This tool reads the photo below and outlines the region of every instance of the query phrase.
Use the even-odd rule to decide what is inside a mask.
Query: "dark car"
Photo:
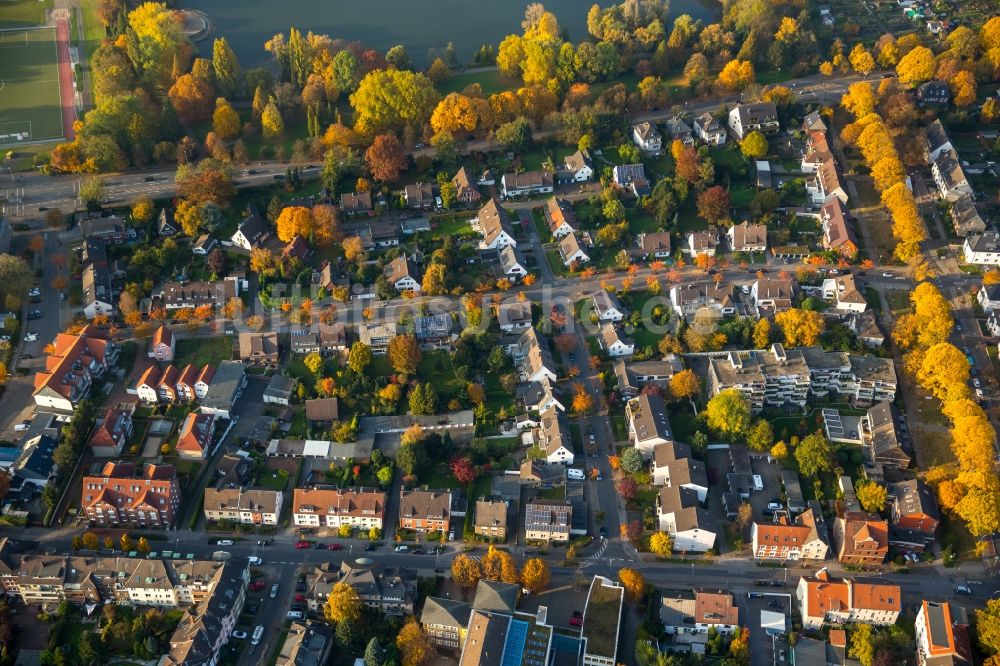
[[[277,174],[273,175],[273,177],[274,180],[284,180],[285,178],[286,177],[282,174]]]
[[[377,546],[373,543],[368,543],[370,544],[366,544],[364,551],[373,551],[377,550]]]
[[[779,588],[784,586],[784,581],[775,580],[774,581],[770,581],[770,586]]]
[[[144,182],[153,182],[156,180],[155,177],[156,176],[147,176],[144,178]]]
[[[295,589],[296,592],[303,592],[307,591],[307,585],[303,582],[301,582],[296,584]]]
[[[253,615],[257,614],[259,610],[258,606],[254,605],[252,605],[245,608],[245,612],[249,614]]]
[[[30,301],[32,304],[36,304],[41,303],[41,298],[37,296],[33,297],[31,297]]]
[[[413,549],[412,549],[411,553],[414,554],[424,554],[425,552],[424,548],[418,546]]]
[[[256,170],[252,169],[248,169],[247,172],[248,175],[256,175],[258,172]]]

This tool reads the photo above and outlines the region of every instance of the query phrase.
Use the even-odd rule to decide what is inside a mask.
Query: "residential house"
[[[751,531],[753,556],[756,560],[783,561],[815,560],[820,561],[825,560],[829,551],[829,546],[826,535],[819,531],[825,527],[821,516],[817,519],[812,510],[808,509],[790,522],[787,515],[777,516],[776,522],[770,523],[753,522]]]
[[[517,243],[513,236],[513,231],[508,212],[497,203],[496,199],[491,199],[479,210],[476,222],[483,239],[480,243],[480,249],[489,249],[498,250],[508,245],[516,247]]]
[[[792,307],[794,294],[794,285],[791,279],[771,278],[758,278],[751,286],[750,301],[755,308],[773,313],[785,311]]]
[[[136,393],[140,401],[147,404],[155,404],[159,402],[160,398],[159,389],[162,370],[158,367],[154,365],[148,367],[140,377],[136,385]]]
[[[649,459],[656,445],[669,443],[673,441],[673,435],[664,400],[658,395],[649,393],[640,395],[628,401],[625,408],[625,416],[628,426],[630,443],[643,454],[644,458]]]
[[[853,274],[847,273],[823,280],[822,287],[823,298],[832,302],[834,309],[840,312],[864,312],[867,308],[867,300],[858,288]]]
[[[461,650],[464,646],[472,608],[469,603],[448,598],[427,597],[421,612],[420,623],[430,641],[437,647],[454,650]]]
[[[339,566],[334,562],[323,562],[306,575],[305,601],[310,610],[322,612],[322,608],[335,585],[343,582],[354,590],[362,604],[387,615],[401,616],[412,615],[416,598],[416,573],[410,569],[388,568],[367,558],[359,558],[355,560],[345,559]]]
[[[434,490],[401,490],[400,494],[399,515],[399,527],[421,532],[438,531],[446,531],[449,525],[451,514],[452,495],[450,491]]]
[[[653,123],[646,121],[632,126],[632,138],[634,143],[644,152],[650,155],[657,155],[661,152],[662,146],[662,136]]]
[[[933,80],[924,83],[918,86],[916,92],[916,98],[919,104],[924,105],[929,104],[947,106],[951,100],[951,91],[948,85],[941,81]]]
[[[277,525],[281,514],[283,495],[281,491],[261,489],[225,488],[206,488],[204,492],[203,506],[204,516],[207,521],[223,521],[254,525]]]
[[[553,196],[547,200],[543,212],[549,231],[554,238],[558,239],[576,232],[579,230],[571,202]]]
[[[399,234],[400,226],[398,222],[386,220],[373,220],[367,226],[358,231],[359,235],[362,239],[363,249],[369,251],[376,249],[383,249],[399,246]]]
[[[882,467],[902,470],[910,466],[911,458],[906,452],[903,447],[897,431],[894,409],[890,401],[882,401],[869,408],[859,420],[861,442],[865,452],[865,456],[868,461]]]
[[[829,197],[834,197],[846,204],[849,197],[836,161],[832,157],[820,163],[815,173],[806,180],[805,188],[811,202],[815,206],[823,206]]]
[[[635,351],[635,345],[633,340],[625,335],[624,331],[615,324],[611,322],[607,322],[602,326],[598,340],[602,348],[610,357],[614,358],[626,356],[631,356]]]
[[[525,509],[525,539],[530,542],[542,541],[547,542],[568,542],[569,538],[572,519],[572,506],[570,502],[565,500],[536,499],[527,501]]]
[[[587,263],[590,261],[590,256],[583,248],[580,243],[578,238],[575,234],[571,233],[562,237],[558,246],[560,258],[566,267]]]
[[[974,663],[969,638],[969,625],[964,608],[944,601],[938,602],[922,600],[914,625],[918,666],[970,665]]]
[[[482,197],[475,182],[469,176],[465,167],[463,166],[456,172],[451,181],[455,188],[455,202],[462,206],[471,208],[479,205]]]
[[[814,576],[800,576],[796,591],[803,627],[808,630],[820,630],[824,624],[841,625],[848,623],[865,623],[877,626],[890,626],[896,623],[902,608],[900,586],[877,583],[858,582],[852,579],[836,579],[824,568]]]
[[[694,137],[692,129],[680,116],[675,115],[667,119],[664,123],[667,134],[670,136],[671,142],[676,141],[680,141],[686,145],[694,145]]]
[[[819,111],[817,110],[807,114],[803,120],[802,131],[808,134],[812,132],[825,132],[829,130]]]
[[[931,164],[931,172],[940,195],[942,199],[951,202],[956,201],[964,195],[972,195],[974,192],[960,161],[958,154],[953,149],[940,152],[938,158]]]
[[[988,285],[984,284],[979,290],[976,296],[978,302],[982,308],[987,313],[1000,308],[1000,284],[992,284]]]
[[[966,237],[963,246],[964,263],[980,265],[1000,265],[1000,234],[993,228],[981,234],[974,234]]]
[[[671,287],[670,294],[671,307],[679,317],[690,317],[703,308],[708,308],[720,316],[735,313],[735,304],[732,285],[722,285],[716,286],[712,284],[703,285],[685,284]]]
[[[282,374],[278,373],[271,376],[267,386],[264,391],[262,400],[266,404],[274,404],[289,407],[293,392],[297,384],[297,380],[293,377],[288,377]]]
[[[132,417],[135,410],[135,405],[122,405],[122,406],[110,408],[105,412],[104,417],[88,441],[88,445],[95,457],[116,457],[120,455],[127,440],[133,432],[133,421]]]
[[[743,253],[764,252],[767,246],[767,227],[762,224],[750,224],[747,220],[729,228],[726,233],[729,245],[731,251]]]
[[[277,332],[262,332],[256,333],[242,332],[238,335],[240,360],[251,365],[276,365],[279,360],[280,354]]]
[[[400,255],[391,261],[385,268],[385,275],[388,283],[400,293],[407,292],[411,292],[416,293],[420,292],[422,287],[420,277],[416,264],[411,258],[404,255]]]
[[[281,257],[285,260],[295,260],[300,262],[304,262],[312,252],[306,239],[300,235],[296,234],[290,242],[286,244],[282,250]]]
[[[506,540],[507,530],[507,504],[504,500],[496,499],[485,499],[481,498],[476,502],[475,511],[475,516],[473,524],[475,534],[482,536],[488,539],[502,542]]]
[[[220,418],[230,419],[232,410],[247,384],[246,373],[246,368],[242,362],[234,361],[223,361],[213,370],[209,386],[203,398],[201,398],[200,411],[205,414],[213,414]],[[198,384],[202,382],[200,377]]]
[[[556,366],[552,358],[547,339],[543,337],[533,328],[528,327],[520,336],[517,344],[513,346],[513,356],[515,364],[519,369],[522,381],[539,381],[544,375],[554,382],[557,378]]]
[[[582,666],[615,666],[618,662],[621,617],[624,604],[624,589],[620,584],[602,576],[594,576],[589,589],[583,612],[583,623],[581,629],[581,636],[584,641]]]
[[[99,379],[116,363],[120,349],[110,340],[105,332],[89,324],[76,335],[59,332],[52,344],[52,348],[45,360],[44,369],[37,372],[34,379],[33,399],[38,408],[65,413],[70,413],[88,395],[94,380]]]
[[[714,519],[709,512],[702,507],[697,491],[681,485],[670,485],[662,488],[658,494],[656,503],[659,529],[668,533],[671,537],[673,550],[680,552],[704,552],[714,547],[717,531]]]
[[[501,191],[504,198],[523,197],[554,192],[554,179],[551,173],[544,171],[525,171],[517,173],[504,173],[501,179]]]
[[[230,299],[238,295],[239,286],[238,279],[228,278],[223,280],[214,282],[169,282],[164,284],[157,296],[160,305],[168,311],[184,308],[194,309],[201,305],[222,306]]]
[[[589,151],[585,149],[576,151],[576,152],[566,157],[562,168],[557,171],[557,179],[560,183],[573,182],[577,183],[590,181],[594,175],[593,163]]]
[[[345,525],[355,529],[368,530],[374,528],[382,530],[386,501],[386,494],[380,490],[358,487],[339,489],[335,487],[317,486],[310,488],[295,488],[293,499],[293,524],[300,527],[323,527],[337,529]]]
[[[434,207],[434,187],[433,183],[419,182],[415,184],[406,185],[404,189],[404,198],[406,206],[412,209],[430,209]]]
[[[372,199],[370,191],[363,191],[359,192],[343,193],[340,200],[340,209],[342,213],[348,216],[352,216],[360,214],[367,214],[373,211]]]
[[[615,294],[604,289],[600,289],[593,294],[592,299],[593,309],[597,316],[599,321],[604,322],[617,322],[622,320],[627,313],[626,309],[622,305]]]
[[[866,312],[848,315],[844,321],[844,325],[854,334],[858,341],[870,348],[875,349],[883,346],[886,338],[880,329],[875,314],[872,310],[866,310]]]
[[[665,260],[670,258],[671,252],[671,242],[670,233],[665,231],[660,232],[640,233],[637,238],[637,242],[643,257],[646,260]]]
[[[180,370],[171,364],[162,369],[157,386],[157,392],[159,401],[169,403],[177,402],[177,384],[180,379]]]
[[[307,620],[303,623],[293,621],[287,631],[275,662],[275,666],[312,666],[326,663],[333,646],[333,632],[329,625]]]
[[[684,368],[677,355],[670,354],[663,359],[654,359],[638,361],[618,359],[614,364],[614,369],[620,394],[627,400],[637,396],[644,386],[651,384],[656,386],[663,390],[668,390],[671,377]]]
[[[622,189],[630,192],[637,197],[648,196],[651,192],[651,187],[648,179],[644,171],[644,167],[641,163],[639,164],[617,165],[613,167],[612,175],[614,184]]]
[[[527,301],[518,302],[502,303],[497,307],[497,317],[501,332],[506,333],[514,333],[523,331],[532,325],[531,303]]]
[[[572,465],[575,459],[567,419],[564,413],[558,409],[551,408],[540,414],[540,424],[536,432],[536,439],[538,446],[544,453],[546,463],[553,465]]]
[[[940,521],[940,515],[936,499],[928,486],[918,479],[913,479],[889,484],[888,491],[890,515],[889,542],[895,549],[911,552],[922,552],[934,542]]]
[[[500,267],[502,274],[515,282],[529,273],[524,264],[524,260],[513,246],[508,245],[502,248],[499,253]]]
[[[272,230],[270,224],[256,211],[251,211],[249,215],[240,223],[237,230],[230,239],[234,245],[248,251],[259,248],[267,240],[272,236]]]
[[[176,451],[178,456],[185,459],[205,460],[213,440],[215,421],[215,415],[196,412],[191,412],[186,417],[178,433]]]
[[[164,361],[168,362],[173,361],[175,350],[175,338],[172,332],[162,324],[154,333],[152,340],[151,347],[148,356],[158,361]]]
[[[848,210],[844,203],[836,197],[830,196],[820,209],[820,218],[823,234],[822,243],[825,250],[833,250],[842,256],[852,260],[858,252],[858,242],[852,226],[850,222],[851,218]]]
[[[550,465],[540,460],[527,458],[522,462],[519,472],[519,479],[520,485],[535,488],[548,488],[566,485],[567,475],[566,467],[561,465]]]
[[[420,316],[413,318],[414,335],[421,349],[429,351],[440,349],[450,349],[452,341],[452,331],[454,324],[451,314],[444,313],[432,315]]]
[[[180,488],[175,468],[171,465],[159,464],[148,464],[139,470],[133,463],[119,461],[96,464],[81,480],[81,507],[90,525],[109,527],[124,526],[158,528],[166,528],[173,524],[180,506]]]
[[[776,106],[770,102],[738,104],[728,113],[728,125],[738,140],[744,139],[746,135],[753,131],[760,131],[764,133],[774,133],[780,129]]]
[[[954,147],[950,140],[944,127],[938,118],[925,127],[926,139],[926,148],[925,153],[928,164],[933,163],[944,152],[954,151]]]
[[[714,257],[716,253],[716,249],[719,243],[719,237],[717,232],[713,229],[689,232],[686,238],[686,242],[682,247],[682,252],[693,258],[702,255]]]
[[[732,636],[739,627],[739,611],[730,592],[720,591],[695,590],[693,594],[689,591],[669,591],[661,593],[661,605],[659,617],[666,633],[671,636],[674,646],[684,646],[694,654],[705,654],[710,630],[726,636]]]
[[[565,412],[562,393],[556,384],[546,376],[542,376],[539,380],[523,383],[518,386],[516,392],[518,403],[523,405],[528,412],[543,413],[553,408]]]
[[[164,207],[161,211],[157,219],[157,234],[163,237],[169,237],[178,234],[181,229],[180,224],[175,221],[173,208]]]
[[[215,374],[215,366],[207,364],[198,371],[194,386],[195,400],[203,400],[207,395]]]
[[[888,522],[866,513],[852,512],[835,518],[833,529],[833,537],[838,559],[843,564],[866,565],[877,565],[882,563],[888,554],[889,544]]]
[[[87,265],[82,271],[81,278],[83,313],[88,320],[92,320],[99,316],[112,316],[115,311],[114,301],[116,293],[112,285],[111,275],[106,261],[95,261]]]
[[[724,144],[726,140],[726,133],[725,129],[719,121],[709,112],[705,112],[694,119],[693,126],[694,132],[697,137],[707,144],[718,146]]]
[[[307,399],[305,402],[305,411],[306,419],[310,424],[314,424],[325,427],[331,427],[334,421],[339,420],[339,407],[337,398],[332,397],[330,398]]]
[[[199,369],[192,364],[187,364],[180,372],[175,385],[175,395],[177,401],[192,402],[196,397],[196,385]]]
[[[676,461],[691,458],[692,454],[690,446],[680,442],[670,442],[654,445],[650,463],[650,470],[652,477],[652,484],[657,485],[668,485],[670,477],[670,464]]]
[[[818,171],[823,163],[834,159],[833,153],[830,149],[826,131],[813,130],[807,133],[806,145],[800,165],[800,169],[804,172],[809,173],[814,173]]]
[[[370,348],[373,354],[378,355],[387,354],[389,341],[397,335],[397,325],[394,321],[386,323],[363,323],[359,325],[359,340]]]
[[[956,234],[964,237],[973,234],[980,234],[986,231],[986,223],[971,195],[962,194],[951,205],[950,213]]]

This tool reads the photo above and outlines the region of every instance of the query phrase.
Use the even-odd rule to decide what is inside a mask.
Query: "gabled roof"
[[[578,225],[576,221],[572,205],[569,201],[552,196],[547,200],[544,210],[544,214],[547,221],[550,232],[554,232],[564,225],[568,226],[574,231],[578,230]]]
[[[670,233],[666,231],[640,233],[638,239],[643,252],[648,254],[659,253],[671,253],[671,240]]]
[[[448,598],[427,597],[421,613],[420,622],[425,625],[447,626],[456,629],[464,629],[468,624],[472,608],[469,603]]]
[[[634,133],[640,140],[645,141],[655,140],[661,136],[653,123],[646,121],[634,125],[633,129]]]
[[[192,412],[187,415],[179,431],[176,449],[180,451],[185,451],[201,455],[211,446],[215,419],[214,414],[204,414],[197,412]]]
[[[484,242],[489,245],[503,232],[512,237],[513,231],[507,211],[497,203],[496,199],[491,198],[478,212],[479,227],[484,237]]]
[[[589,256],[580,244],[579,240],[574,233],[568,233],[559,242],[559,249],[560,257],[565,263],[580,252],[589,258]]]

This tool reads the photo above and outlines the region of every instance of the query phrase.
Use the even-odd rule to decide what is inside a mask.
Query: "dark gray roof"
[[[518,585],[483,579],[478,582],[472,606],[473,610],[478,610],[513,613],[515,608],[520,587]]]
[[[421,623],[428,625],[434,625],[449,626],[463,629],[467,626],[472,608],[470,604],[466,602],[449,599],[433,597],[427,597],[420,618]]]

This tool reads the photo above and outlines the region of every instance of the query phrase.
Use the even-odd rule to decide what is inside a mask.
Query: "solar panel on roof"
[[[501,666],[520,666],[522,662],[522,657],[529,627],[528,623],[520,620],[512,620],[509,627],[505,644]]]

